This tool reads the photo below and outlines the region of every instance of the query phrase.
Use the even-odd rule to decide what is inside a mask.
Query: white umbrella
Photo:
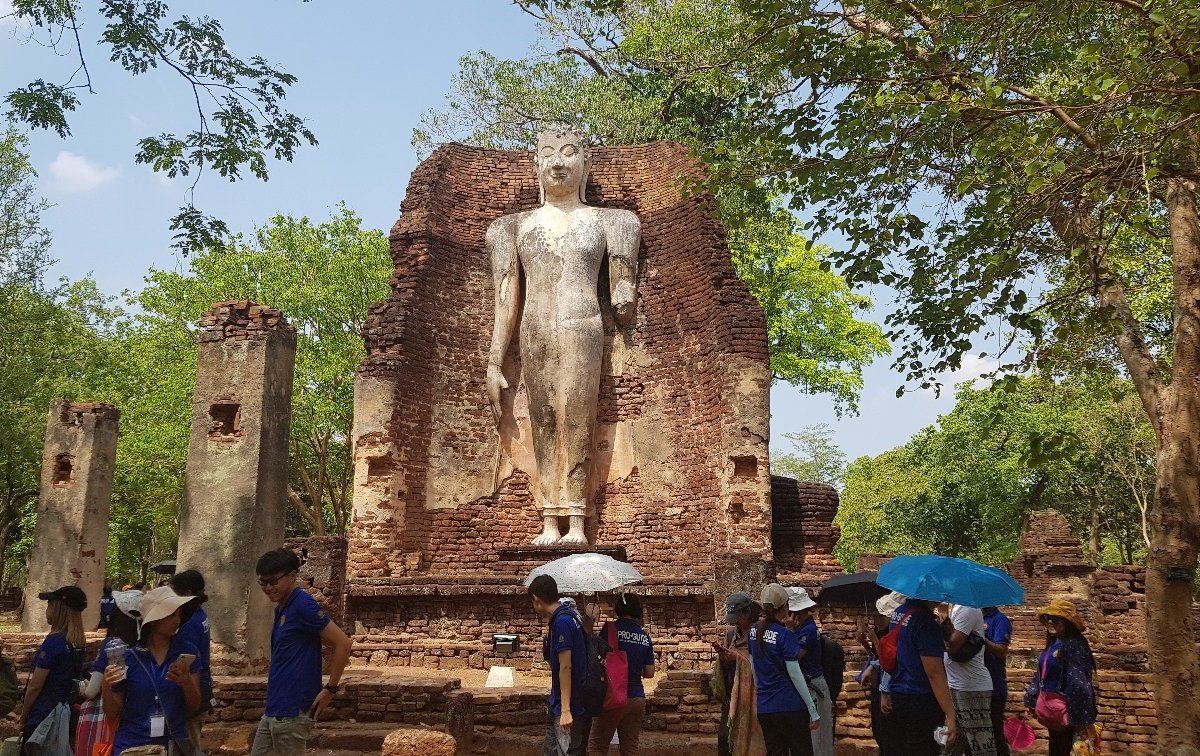
[[[555,560],[534,569],[525,580],[525,586],[530,585],[535,577],[545,574],[554,578],[561,594],[599,593],[613,591],[621,587],[643,581],[643,576],[630,565],[603,554],[593,553],[576,553]]]

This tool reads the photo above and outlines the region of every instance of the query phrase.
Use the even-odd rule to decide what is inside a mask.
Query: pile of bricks
[[[674,671],[658,682],[656,690],[647,700],[647,714],[644,726],[647,731],[663,730],[675,733],[702,733],[715,735],[720,727],[721,703],[714,698],[709,684],[710,674],[704,671]]]
[[[269,307],[256,304],[246,300],[218,302],[200,318],[198,342],[234,341],[264,338],[268,332],[282,331],[295,334],[295,327],[288,323],[280,311]]]

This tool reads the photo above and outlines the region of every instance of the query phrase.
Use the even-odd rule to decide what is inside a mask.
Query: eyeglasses
[[[276,586],[278,582],[292,574],[294,571],[278,575],[274,577],[270,578],[259,577],[257,580],[258,585],[262,587],[270,587],[272,588]]]

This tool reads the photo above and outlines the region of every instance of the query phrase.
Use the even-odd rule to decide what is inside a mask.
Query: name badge
[[[165,716],[161,714],[157,714],[150,717],[150,738],[159,738],[165,736]]]

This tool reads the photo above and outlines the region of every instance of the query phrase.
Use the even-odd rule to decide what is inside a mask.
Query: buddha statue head
[[[575,192],[580,202],[586,202],[585,197],[587,180],[590,169],[590,151],[585,136],[573,127],[556,123],[538,135],[535,163],[540,188],[539,199],[543,204],[548,196],[559,197]]]

